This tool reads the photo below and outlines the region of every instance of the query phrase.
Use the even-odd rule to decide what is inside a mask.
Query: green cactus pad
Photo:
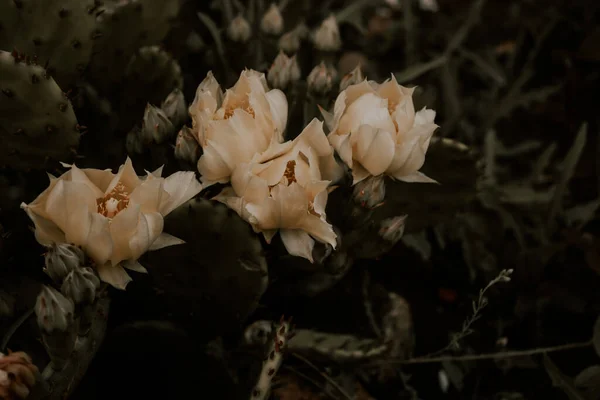
[[[10,51],[14,50],[37,58],[37,63],[45,67],[63,89],[69,88],[85,70],[91,57],[96,27],[96,13],[99,9],[94,4],[94,0],[27,0],[11,1],[7,0],[0,2],[0,50]]]
[[[112,1],[107,3],[98,19],[102,36],[94,45],[94,56],[90,65],[90,73],[93,83],[103,92],[107,91],[120,82],[131,57],[142,47],[161,43],[169,32],[172,22],[179,12],[180,4],[179,0],[172,1],[156,0],[124,0],[119,2]]]
[[[261,243],[248,224],[227,207],[219,203],[203,199],[192,200],[178,208],[165,219],[164,231],[186,241],[186,243],[148,253],[146,264],[154,287],[161,301],[175,317],[187,319],[191,315],[207,323],[202,329],[217,335],[238,327],[255,309],[268,284],[267,264],[262,252]]]
[[[0,164],[19,169],[38,169],[47,168],[49,160],[68,161],[79,142],[78,124],[71,103],[55,82],[42,67],[29,64],[15,57],[10,53],[0,51],[0,135],[2,143],[0,147]]]

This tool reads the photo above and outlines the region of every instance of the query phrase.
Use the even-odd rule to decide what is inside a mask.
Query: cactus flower
[[[279,143],[283,141],[283,134],[287,122],[288,106],[284,93],[277,89],[269,90],[264,74],[251,70],[244,70],[237,83],[223,94],[219,85],[210,71],[207,76],[197,89],[195,98],[189,109],[193,124],[193,130],[204,153],[198,161],[198,169],[202,176],[202,182],[205,187],[217,183],[228,183],[232,173],[239,163],[249,162],[255,154],[264,152],[272,141]]]
[[[137,261],[139,257],[148,251],[184,242],[163,232],[163,217],[201,191],[202,187],[195,177],[195,172],[178,172],[166,178],[160,178],[160,169],[141,178],[136,175],[129,158],[116,175],[109,170],[80,169],[73,165],[70,170],[59,177],[51,177],[50,186],[31,203],[21,205],[35,225],[35,235],[38,242],[47,246],[57,243],[70,243],[81,247],[94,262],[101,280],[123,290],[131,279],[123,267],[142,272],[146,271]]]
[[[269,243],[278,231],[288,252],[293,255],[303,257],[313,262],[312,252],[315,240],[336,247],[336,236],[332,226],[326,221],[325,208],[327,201],[329,184],[340,177],[342,172],[341,168],[334,159],[333,150],[327,140],[320,121],[314,119],[294,141],[273,144],[267,151],[253,158],[252,162],[240,164],[234,172],[231,180],[232,186],[224,191],[216,198],[236,211],[239,215],[251,224],[256,232],[261,232]]]
[[[365,80],[358,84],[349,86],[339,94],[335,102],[333,114],[321,110],[330,131],[329,140],[341,158],[352,170],[354,184],[372,176],[384,174],[405,182],[436,182],[419,171],[424,163],[426,153],[433,133],[438,126],[434,123],[435,111],[425,108],[415,113],[412,97],[414,89],[407,88],[398,84],[394,76],[382,84]]]

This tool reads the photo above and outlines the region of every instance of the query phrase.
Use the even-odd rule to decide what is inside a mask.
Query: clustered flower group
[[[123,289],[131,279],[125,269],[146,272],[137,260],[147,251],[182,243],[180,239],[163,232],[163,218],[177,207],[198,194],[202,189],[217,183],[228,185],[214,198],[234,210],[270,243],[278,231],[288,253],[311,261],[315,240],[336,247],[336,235],[325,214],[328,194],[345,173],[345,168],[335,158],[335,152],[352,172],[353,185],[371,176],[385,175],[407,182],[435,182],[420,172],[432,134],[437,127],[434,123],[435,111],[426,109],[416,112],[412,100],[413,90],[399,85],[393,77],[382,84],[366,80],[346,87],[338,96],[332,113],[322,110],[329,134],[324,133],[323,122],[313,119],[294,140],[284,140],[288,116],[288,102],[282,90],[269,88],[264,74],[251,70],[244,70],[235,85],[224,92],[210,71],[199,86],[189,110],[193,128],[186,128],[204,151],[197,164],[202,184],[197,181],[194,172],[179,172],[162,179],[160,170],[138,177],[129,158],[115,175],[110,170],[80,169],[74,165],[58,178],[50,176],[50,186],[31,203],[22,205],[34,224],[36,238],[41,244],[70,243],[81,247],[94,264],[102,280]]]
[[[242,71],[239,81],[224,94],[211,72],[198,87],[194,101],[189,109],[193,122],[193,130],[204,153],[197,163],[204,187],[217,183],[230,184],[215,198],[234,210],[270,243],[277,231],[289,253],[312,261],[312,251],[316,240],[336,247],[336,235],[331,224],[327,222],[325,208],[331,185],[343,177],[344,169],[335,159],[335,151],[352,171],[355,184],[370,176],[388,175],[396,179],[408,182],[435,182],[420,172],[431,137],[437,126],[433,122],[436,112],[425,109],[415,112],[412,97],[413,90],[399,85],[393,77],[381,85],[366,80],[348,87],[339,94],[332,113],[322,111],[330,134],[326,135],[321,121],[313,119],[294,140],[284,141],[283,134],[286,128],[288,104],[285,95],[278,89],[269,90],[264,74],[250,70]]]

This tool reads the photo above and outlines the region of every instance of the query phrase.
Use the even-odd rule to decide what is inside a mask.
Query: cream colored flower
[[[340,49],[342,44],[338,24],[334,15],[331,15],[323,21],[313,34],[313,41],[316,48],[323,51],[336,51]]]
[[[216,183],[227,183],[233,171],[238,164],[250,161],[255,154],[265,151],[272,141],[279,143],[283,141],[283,134],[287,122],[288,106],[286,96],[278,89],[269,90],[264,74],[251,70],[244,70],[236,84],[223,95],[218,83],[210,71],[199,87],[194,100],[188,109],[193,123],[193,130],[204,153],[198,161],[198,169],[202,176],[202,183],[206,186]]]
[[[345,163],[351,168],[355,184],[370,176],[385,174],[404,182],[436,182],[419,171],[423,164],[432,134],[438,126],[434,123],[435,111],[425,108],[415,113],[412,96],[414,90],[399,85],[393,77],[380,85],[372,81],[364,81],[358,84],[349,86],[339,94],[334,106],[333,114],[321,110],[330,130],[328,139]]]
[[[333,151],[323,131],[322,122],[314,119],[295,140],[280,144],[275,143],[264,153],[256,156],[250,163],[240,164],[233,174],[231,181],[232,186],[224,191],[216,198],[230,207],[251,224],[256,232],[262,232],[268,243],[279,230],[284,245],[290,254],[306,258],[312,262],[312,251],[315,239],[321,242],[336,246],[336,236],[331,225],[326,221],[325,208],[327,201],[329,183],[341,177],[342,169],[335,161]]]
[[[47,246],[53,243],[70,243],[80,246],[93,261],[102,280],[123,290],[131,279],[123,267],[136,271],[145,272],[144,268],[137,261],[141,255],[150,250],[183,243],[183,241],[163,232],[163,217],[200,192],[202,188],[193,172],[178,172],[166,178],[161,178],[161,169],[141,178],[137,176],[129,158],[116,175],[109,170],[80,169],[73,165],[69,170],[58,178],[50,176],[50,186],[30,204],[21,204],[35,225],[35,235],[38,242]]]

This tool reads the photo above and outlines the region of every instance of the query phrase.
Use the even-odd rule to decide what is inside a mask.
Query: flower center
[[[297,181],[295,175],[295,170],[296,162],[295,160],[291,160],[287,162],[286,169],[284,173],[284,177],[286,178],[288,182],[288,186],[292,183]]]
[[[127,207],[129,203],[129,195],[123,183],[119,181],[112,191],[107,194],[102,198],[97,198],[97,212],[108,218],[112,218]]]
[[[248,104],[247,104],[243,106],[232,107],[232,106],[228,107],[224,110],[224,114],[223,119],[227,119],[233,116],[234,113],[236,109],[241,109],[245,111],[250,114],[254,119],[255,115],[255,112],[252,107]]]

